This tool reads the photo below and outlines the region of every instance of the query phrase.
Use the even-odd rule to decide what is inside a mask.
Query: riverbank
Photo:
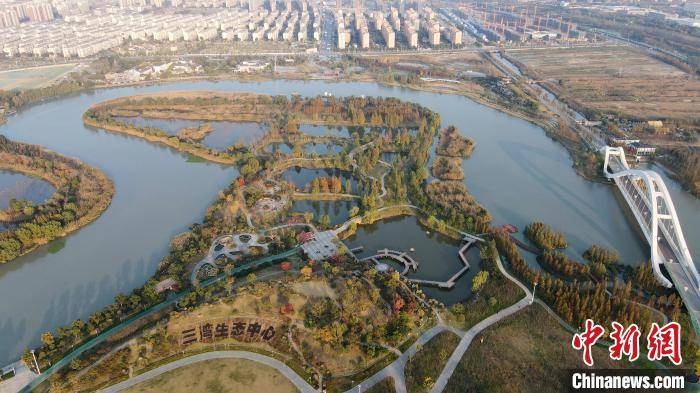
[[[489,99],[483,95],[468,89],[449,89],[444,86],[439,87],[389,81],[381,78],[382,74],[374,72],[364,72],[360,74],[351,74],[341,77],[330,78],[306,74],[296,74],[291,79],[288,74],[282,77],[272,74],[233,75],[203,75],[152,80],[147,80],[118,85],[102,84],[89,86],[79,89],[70,89],[69,93],[84,91],[127,87],[154,86],[180,82],[196,82],[200,81],[221,82],[231,81],[248,82],[262,82],[274,80],[287,81],[300,81],[353,82],[372,82],[383,86],[404,88],[419,91],[443,94],[460,95],[480,104],[534,124],[541,128],[569,151],[575,171],[587,180],[599,182],[605,182],[595,173],[591,173],[581,170],[580,159],[571,147],[555,136],[550,124],[543,118],[536,118],[527,113],[509,107]],[[214,158],[214,155],[197,152],[188,147],[187,151],[199,158],[211,159],[215,162],[231,164],[236,160]],[[174,148],[179,149],[173,143],[169,143],[159,140],[154,142],[162,143]],[[60,94],[47,98],[43,98],[39,101],[58,98]],[[0,117],[0,124],[5,120]]]

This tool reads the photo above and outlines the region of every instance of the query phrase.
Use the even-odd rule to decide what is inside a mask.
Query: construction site
[[[575,23],[564,20],[563,16],[550,17],[550,13],[539,11],[536,4],[522,6],[498,4],[476,4],[459,7],[458,12],[469,22],[471,32],[485,42],[503,42],[522,43],[542,41],[575,42],[582,42],[588,39],[586,32],[579,29]],[[597,38],[592,36],[590,38],[594,40]]]

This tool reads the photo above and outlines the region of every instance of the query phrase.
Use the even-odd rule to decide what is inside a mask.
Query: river
[[[188,82],[156,86],[120,88],[78,94],[36,105],[9,119],[0,132],[11,139],[37,144],[84,161],[101,169],[114,180],[116,192],[111,206],[98,220],[67,238],[63,248],[52,254],[45,247],[0,268],[0,365],[18,359],[24,348],[38,344],[41,333],[86,316],[110,302],[117,293],[126,293],[148,279],[167,249],[170,238],[201,218],[218,191],[238,175],[234,169],[196,161],[170,149],[134,138],[85,128],[82,123],[81,114],[93,103],[138,93],[183,90],[250,91],[261,93],[313,96],[327,92],[337,95],[391,96],[425,105],[441,114],[443,125],[456,124],[464,134],[476,140],[476,148],[472,158],[464,161],[465,181],[471,192],[492,214],[495,224],[511,223],[521,228],[534,219],[543,220],[566,234],[573,254],[579,254],[593,243],[617,249],[625,263],[635,264],[648,258],[648,248],[616,198],[613,186],[585,181],[574,172],[567,152],[538,127],[461,97],[387,87],[371,83],[338,83],[278,80],[258,83],[224,82]],[[669,183],[692,254],[700,259],[700,245],[689,239],[700,239],[700,203]]]

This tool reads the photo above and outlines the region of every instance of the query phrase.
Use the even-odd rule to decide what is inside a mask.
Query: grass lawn
[[[138,392],[147,393],[165,392],[172,393],[188,393],[209,392],[213,393],[224,392],[252,392],[289,393],[298,391],[294,385],[285,377],[273,368],[251,361],[243,359],[221,359],[201,362],[176,369],[137,385],[124,391],[130,393]]]
[[[454,372],[444,392],[449,393],[480,391],[497,392],[528,392],[539,393],[568,391],[569,383],[567,369],[584,367],[581,353],[571,347],[572,334],[563,329],[541,306],[535,305],[503,320],[476,336]],[[593,357],[596,368],[625,368],[629,363],[611,361],[606,348],[594,347]],[[637,361],[635,367],[644,367],[643,362]]]
[[[413,393],[419,393],[428,392],[438,377],[448,359],[461,339],[452,332],[444,331],[434,337],[412,357],[408,361],[405,368],[406,383],[408,392]]]
[[[42,87],[58,77],[74,68],[76,64],[61,64],[61,65],[38,67],[20,70],[13,70],[0,72],[0,90],[27,89]]]

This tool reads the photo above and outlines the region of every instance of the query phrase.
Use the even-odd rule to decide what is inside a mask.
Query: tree
[[[252,284],[253,283],[257,280],[257,276],[253,273],[249,273],[247,276],[247,282]]]
[[[72,360],[70,364],[70,368],[73,370],[80,370],[82,367],[82,362],[77,358],[76,358]]]
[[[392,302],[392,312],[397,313],[402,310],[403,307],[405,302],[401,296],[397,294],[396,293]]]
[[[227,276],[227,289],[226,287],[229,296],[232,296],[234,288],[235,281],[235,277],[231,275]]]
[[[489,276],[489,272],[484,270],[482,270],[476,274],[472,280],[472,290],[474,293],[478,293],[483,287],[487,281]]]
[[[51,332],[46,332],[41,335],[41,340],[43,344],[49,347],[53,347],[53,346],[55,342],[54,338]]]
[[[311,277],[313,269],[309,266],[308,265],[301,268],[300,271],[303,276],[308,279]]]

